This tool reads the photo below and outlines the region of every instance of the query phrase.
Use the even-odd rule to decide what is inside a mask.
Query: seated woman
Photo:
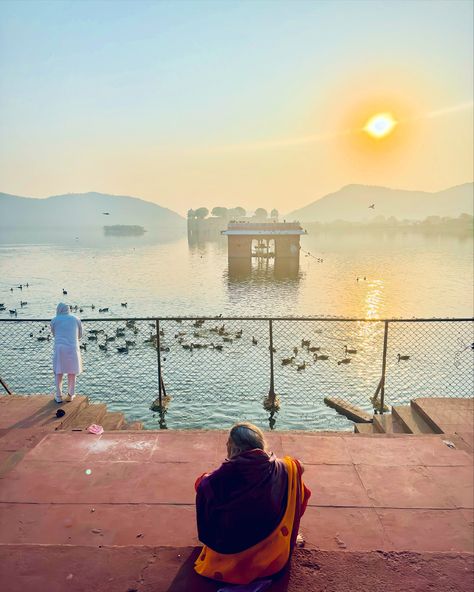
[[[198,536],[204,546],[195,564],[195,572],[212,579],[234,584],[247,584],[258,578],[275,575],[284,568],[289,559],[297,539],[300,521],[311,493],[304,484],[302,478],[303,468],[297,460],[287,456],[282,460],[265,451],[265,441],[261,429],[249,423],[238,423],[231,428],[227,444],[227,458],[218,470],[200,476],[195,483]]]

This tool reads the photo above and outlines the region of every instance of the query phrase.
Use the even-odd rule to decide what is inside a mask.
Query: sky
[[[278,209],[288,213],[348,184],[357,183],[404,189],[435,191],[473,180],[473,4],[470,0],[266,1],[76,1],[0,1],[0,192],[33,197],[92,191],[140,197],[184,214],[190,208],[217,206]],[[381,112],[391,113],[397,123],[391,134],[377,140],[363,131],[368,117]]]

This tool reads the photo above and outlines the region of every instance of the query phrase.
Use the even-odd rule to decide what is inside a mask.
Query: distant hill
[[[415,191],[390,189],[385,187],[357,185],[349,185],[342,188],[338,191],[327,195],[302,208],[293,211],[285,216],[287,220],[298,220],[302,222],[331,222],[337,220],[343,220],[351,222],[358,222],[371,221],[377,216],[394,217],[400,220],[422,220],[430,216],[458,217],[462,213],[473,214],[474,183],[467,183],[434,193]],[[369,208],[370,204],[375,204],[374,209]]]
[[[0,227],[7,228],[71,227],[78,228],[101,228],[105,225],[135,225],[142,226],[149,230],[158,228],[177,229],[184,229],[186,220],[175,212],[171,210],[135,197],[111,195],[91,192],[92,193],[58,195],[42,199],[23,197],[0,193]]]

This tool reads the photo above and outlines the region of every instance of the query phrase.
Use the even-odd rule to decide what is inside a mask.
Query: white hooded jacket
[[[56,311],[56,315],[51,321],[50,325],[52,333],[55,339],[54,343],[53,360],[53,370],[55,374],[63,373],[70,374],[80,374],[82,371],[82,363],[79,345],[79,341],[82,337],[82,323],[78,318],[70,313],[70,309],[68,305],[63,303],[59,303]]]

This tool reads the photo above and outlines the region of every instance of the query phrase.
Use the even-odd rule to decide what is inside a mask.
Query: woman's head
[[[243,452],[254,449],[258,449],[265,450],[266,444],[263,432],[256,426],[247,422],[242,422],[234,425],[230,431],[227,443],[227,447],[228,457],[231,458]]]
[[[56,314],[58,315],[65,314],[69,314],[70,312],[70,306],[62,302],[57,305]]]

